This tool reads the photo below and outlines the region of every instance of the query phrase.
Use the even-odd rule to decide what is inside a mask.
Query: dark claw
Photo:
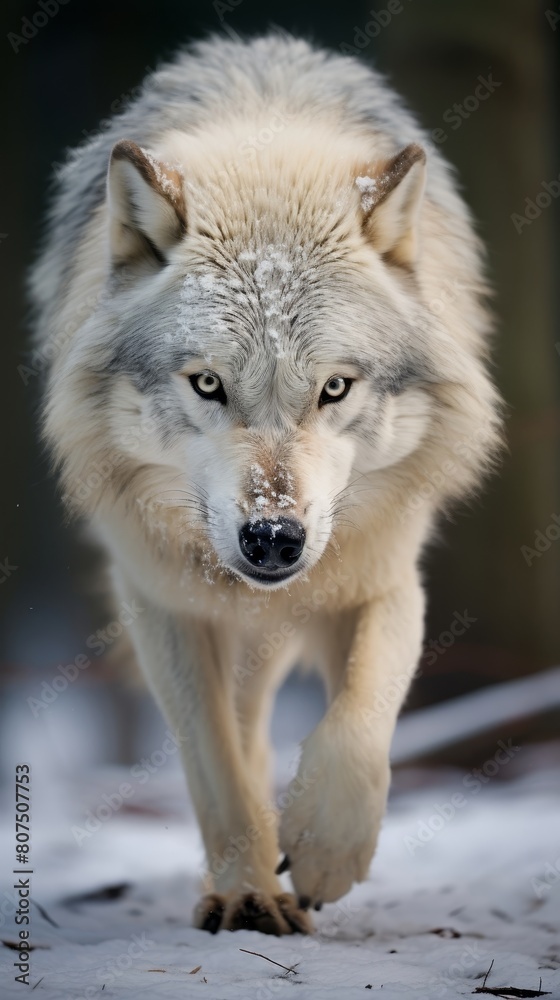
[[[316,903],[314,907],[315,911],[321,911],[324,902],[320,901]]]
[[[275,872],[278,876],[288,870],[290,866],[290,862],[289,858],[286,854],[278,865]]]
[[[212,910],[208,913],[203,925],[203,929],[213,934],[217,933],[220,927],[222,920],[224,910],[221,907],[220,909]]]
[[[312,927],[303,915],[302,911],[295,908],[293,898],[288,892],[276,897],[276,901],[279,907],[280,911],[292,930],[297,933],[307,934],[312,933]]]
[[[215,935],[220,928],[225,910],[223,898],[216,894],[211,894],[201,900],[199,906],[204,909],[209,906],[204,918],[201,928]]]
[[[310,897],[306,896],[300,896],[298,904],[300,909],[307,911],[311,903]]]

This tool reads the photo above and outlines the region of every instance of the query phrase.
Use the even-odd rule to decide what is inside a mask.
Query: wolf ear
[[[111,260],[115,266],[148,259],[161,265],[166,263],[168,251],[179,241],[186,231],[186,213],[181,175],[180,171],[158,160],[150,153],[129,140],[121,140],[113,147],[109,165],[107,184],[107,196],[109,215]]]
[[[374,168],[371,174],[357,177],[355,182],[361,194],[361,204],[364,230],[380,254],[393,262],[406,267],[414,266],[417,255],[417,236],[418,220],[424,192],[426,173],[426,158],[424,150],[418,144],[410,144],[390,160]]]

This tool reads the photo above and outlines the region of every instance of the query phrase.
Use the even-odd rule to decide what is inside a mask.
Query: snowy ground
[[[513,986],[520,990],[542,990],[560,999],[560,779],[554,771],[525,775],[508,782],[488,781],[477,792],[462,772],[449,772],[428,786],[422,773],[423,790],[397,794],[393,799],[369,879],[338,904],[327,906],[316,917],[317,934],[311,938],[274,938],[249,931],[211,935],[191,928],[189,916],[197,896],[202,853],[199,837],[190,813],[176,808],[185,796],[180,773],[176,769],[138,787],[127,808],[120,809],[79,846],[69,827],[82,819],[84,803],[99,804],[103,792],[115,788],[131,771],[95,771],[87,787],[51,786],[56,808],[50,810],[33,850],[33,897],[44,909],[33,908],[31,978],[38,1000],[67,1000],[81,998],[181,998],[198,995],[214,1000],[340,998],[364,996],[363,990],[381,991],[385,999],[471,996],[493,961],[487,987]],[[25,987],[13,982],[16,953],[8,947],[1,948],[1,998],[22,997]],[[16,940],[10,882],[1,896],[0,938],[9,943]],[[11,851],[12,832],[3,825],[0,844],[4,874]],[[114,898],[78,898],[111,886]],[[241,949],[256,951],[295,971],[289,972]],[[458,792],[465,800],[452,817],[450,803]]]

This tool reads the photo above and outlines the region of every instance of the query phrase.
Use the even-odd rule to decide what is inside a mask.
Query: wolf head
[[[116,504],[123,496],[139,515],[146,532],[160,536],[168,549],[197,551],[205,562],[257,587],[276,588],[311,568],[320,558],[351,505],[374,507],[377,477],[401,465],[433,433],[439,407],[433,388],[452,378],[469,380],[469,358],[450,358],[450,344],[419,292],[416,274],[426,167],[423,149],[411,144],[395,156],[364,158],[362,140],[341,156],[333,145],[329,170],[325,170],[326,155],[294,130],[287,145],[248,159],[234,140],[229,155],[221,146],[178,134],[169,138],[163,150],[149,151],[126,139],[114,146],[109,167],[106,215],[102,225],[108,257],[99,308],[80,331],[64,363],[82,421],[89,405],[92,432],[89,445],[79,444],[66,476],[67,491],[85,507]]]

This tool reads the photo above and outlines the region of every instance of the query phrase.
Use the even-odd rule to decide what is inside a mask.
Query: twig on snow
[[[504,1000],[514,1000],[514,998],[534,998],[546,995],[550,995],[550,991],[541,991],[542,981],[542,976],[539,981],[539,987],[538,991],[532,990],[505,986],[493,988],[487,987],[486,983],[495,961],[493,959],[484,978],[482,986],[474,989],[472,993],[479,994],[485,994],[501,998]]]
[[[260,953],[241,948],[239,950],[242,952],[254,955],[260,957],[265,960],[279,967],[284,969],[287,973],[295,973],[299,963],[292,967],[288,967]]]

